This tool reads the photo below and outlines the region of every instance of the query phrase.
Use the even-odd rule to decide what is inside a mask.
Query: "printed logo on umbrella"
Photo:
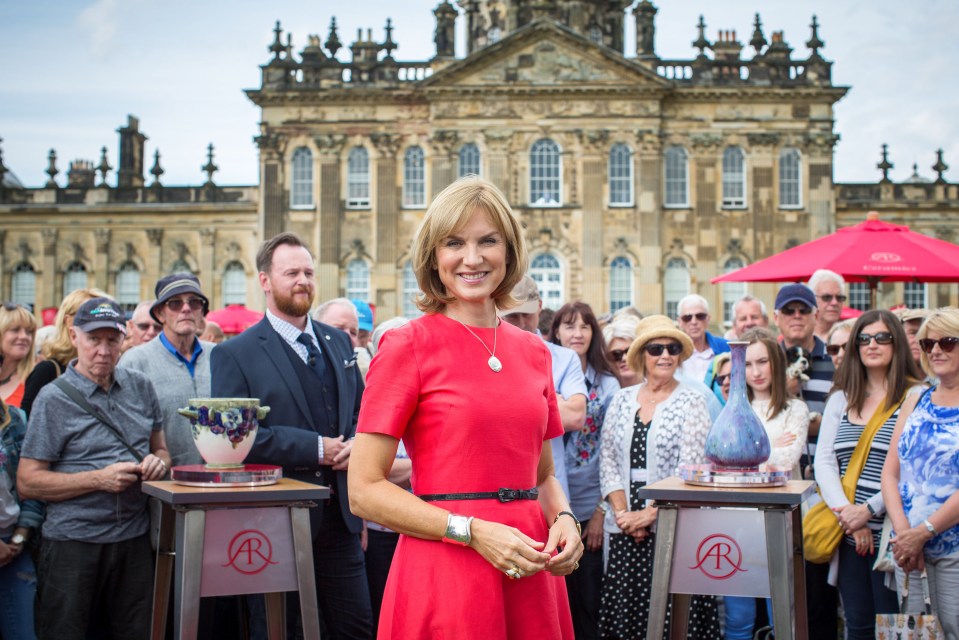
[[[904,259],[899,255],[894,253],[888,252],[876,252],[871,255],[870,259],[875,262],[893,263],[900,262]]]

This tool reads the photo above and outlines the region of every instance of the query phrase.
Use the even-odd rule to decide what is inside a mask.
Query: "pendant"
[[[502,369],[502,365],[499,359],[495,355],[491,355],[491,356],[488,360],[488,365],[493,372],[500,372]]]

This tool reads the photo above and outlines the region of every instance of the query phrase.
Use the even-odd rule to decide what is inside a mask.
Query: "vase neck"
[[[747,398],[746,393],[745,370],[745,354],[747,345],[744,343],[730,343],[731,357],[730,384],[730,392],[729,397],[731,401],[734,398]]]

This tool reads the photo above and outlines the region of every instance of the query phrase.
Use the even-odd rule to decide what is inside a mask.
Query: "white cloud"
[[[118,32],[119,17],[118,13],[121,7],[121,0],[97,0],[81,11],[77,17],[78,24],[87,34],[90,40],[90,47],[93,54],[98,58],[106,58],[113,46]]]

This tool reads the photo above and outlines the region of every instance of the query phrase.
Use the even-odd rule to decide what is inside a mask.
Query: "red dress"
[[[527,489],[537,486],[537,467],[544,442],[563,433],[552,380],[550,354],[539,337],[502,322],[496,330],[496,353],[504,368],[496,374],[486,365],[490,354],[461,323],[436,313],[387,332],[369,369],[357,431],[402,438],[412,461],[412,485],[415,495],[427,494],[495,491],[500,488]],[[402,535],[390,569],[378,630],[378,638],[481,640],[574,638],[564,579],[544,572],[512,581],[471,548]],[[434,502],[448,511],[514,526],[532,538],[546,543],[549,529],[538,501],[475,500]],[[493,346],[493,329],[470,328],[489,346]]]

